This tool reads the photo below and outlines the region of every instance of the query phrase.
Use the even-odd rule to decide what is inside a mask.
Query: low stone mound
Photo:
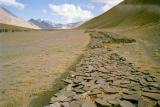
[[[71,71],[70,76],[63,80],[68,86],[61,90],[53,96],[51,100],[50,105],[45,107],[159,107],[160,105],[160,80],[159,80],[146,71],[141,71],[139,67],[137,67],[132,63],[128,62],[125,58],[120,56],[119,54],[115,53],[109,48],[104,48],[104,42],[109,42],[113,40],[103,34],[98,32],[92,32],[91,35],[91,43],[89,44],[89,48],[83,58],[76,64],[75,71]]]

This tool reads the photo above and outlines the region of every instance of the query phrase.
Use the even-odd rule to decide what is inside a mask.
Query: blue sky
[[[31,18],[38,19],[44,19],[51,20],[57,23],[69,23],[73,22],[89,20],[89,19],[94,17],[108,10],[114,6],[122,1],[123,0],[0,0],[0,4],[1,6],[6,8],[14,14],[18,16],[27,20]]]

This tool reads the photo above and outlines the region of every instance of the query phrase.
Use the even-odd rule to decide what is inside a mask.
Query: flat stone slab
[[[156,105],[158,107],[160,107],[160,101],[158,101]]]
[[[160,94],[153,93],[143,92],[142,95],[151,99],[158,101],[160,100]]]
[[[63,100],[67,99],[67,97],[63,95],[56,97],[52,97],[51,99],[51,103],[52,103],[60,101],[65,101]]]
[[[98,107],[100,106],[101,107],[110,107],[112,105],[110,104],[106,101],[102,99],[96,99],[95,101]]]
[[[104,93],[113,94],[115,94],[119,92],[115,89],[107,86],[105,87],[103,87],[103,89]]]
[[[79,100],[77,101],[73,101],[70,103],[70,107],[81,107],[82,103],[83,102]]]
[[[120,107],[135,107],[131,102],[127,101],[121,101],[120,103]]]
[[[70,107],[70,106],[69,102],[65,102],[61,104],[61,107]]]
[[[160,90],[156,89],[152,89],[144,88],[142,90],[145,92],[156,93],[160,94]]]
[[[50,105],[49,107],[61,107],[61,104],[57,102],[55,103]]]
[[[145,77],[146,81],[149,82],[153,82],[154,81],[150,76],[146,76],[148,77]]]
[[[65,79],[63,80],[65,83],[72,84],[73,82],[73,81],[69,79]]]
[[[113,100],[107,100],[108,103],[114,106],[118,106],[120,104],[120,100],[115,99]]]
[[[81,106],[82,107],[97,107],[94,102],[90,101],[84,101]]]
[[[95,82],[98,84],[105,85],[106,81],[105,79],[99,79]]]
[[[138,102],[138,107],[152,107],[150,104],[142,99],[141,98]]]
[[[150,84],[148,84],[149,87],[153,87],[159,89],[160,91],[160,82],[154,82]]]
[[[127,95],[123,94],[122,97],[125,101],[126,100],[137,103],[139,101],[139,97],[138,97],[134,95]]]
[[[132,95],[136,93],[135,91],[126,91],[122,93],[129,95]]]
[[[102,97],[106,100],[112,100],[121,99],[121,95],[119,94],[113,94],[109,95],[105,95]]]

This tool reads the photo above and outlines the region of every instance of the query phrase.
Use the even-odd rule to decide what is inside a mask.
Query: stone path
[[[62,80],[69,85],[66,87],[52,97],[50,105],[45,107],[160,107],[160,81],[149,73],[145,71],[142,71],[132,63],[129,62],[124,58],[119,55],[108,48],[104,48],[104,43],[131,43],[136,41],[128,38],[120,37],[112,33],[92,32],[91,35],[91,41],[88,49],[86,53],[82,59],[76,64],[75,71],[72,71],[70,75],[66,80]]]

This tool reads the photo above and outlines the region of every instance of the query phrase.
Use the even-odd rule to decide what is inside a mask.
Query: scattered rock
[[[121,101],[120,104],[121,107],[135,107],[133,104],[127,101]]]
[[[149,103],[148,105],[148,102],[147,102],[142,99],[141,98],[138,102],[138,107],[151,107]]]
[[[121,84],[130,84],[130,81],[126,80],[122,81],[121,80]]]
[[[103,92],[98,89],[93,89],[90,93],[90,95],[94,95],[101,94]]]
[[[81,106],[82,107],[96,107],[95,103],[91,101],[84,101]],[[75,105],[75,107],[76,107],[76,106]]]
[[[115,89],[107,86],[106,86],[104,88],[103,86],[103,91],[108,94],[115,94],[119,92]]]
[[[151,87],[152,87],[156,88],[160,90],[160,82],[155,82],[148,85]]]
[[[66,88],[66,91],[71,91],[72,89],[73,84],[69,84]]]
[[[98,84],[105,85],[106,83],[105,79],[99,79],[95,82]]]
[[[78,100],[77,101],[73,101],[70,103],[70,107],[81,107],[82,103],[82,101]]]
[[[160,100],[160,94],[153,93],[143,92],[142,95],[151,99],[158,101]]]
[[[76,88],[72,90],[75,92],[78,93],[84,93],[85,91],[81,89]]]
[[[72,100],[80,100],[80,96],[78,95],[74,95],[72,98]]]
[[[134,95],[127,95],[123,94],[122,97],[125,101],[126,100],[136,103],[139,101],[139,97],[138,97]]]
[[[107,95],[103,96],[106,101],[111,100],[121,99],[121,95],[119,94],[110,94],[112,95]]]
[[[106,101],[102,99],[96,99],[95,101],[98,107],[100,106],[101,107],[110,107],[112,105],[110,104]]]
[[[147,80],[145,81],[149,82],[153,82],[153,79],[149,76],[148,76],[144,78]]]
[[[67,99],[67,97],[63,95],[57,97],[57,101],[65,101],[63,100]]]
[[[160,107],[160,101],[158,101],[156,105],[158,107]]]
[[[115,99],[113,100],[108,100],[106,101],[112,105],[110,106],[118,106],[120,104],[120,100]]]
[[[90,65],[88,65],[88,72],[92,72],[94,69],[94,67]]]
[[[61,107],[70,107],[69,103],[67,102],[65,102],[61,104]]]
[[[139,81],[142,86],[147,86],[145,79],[141,78],[140,77]]]
[[[157,93],[160,94],[160,91],[157,89],[155,89],[143,88],[142,91],[147,92],[153,93]]]
[[[61,107],[60,103],[56,102],[56,103],[50,105],[49,107]]]
[[[122,93],[129,95],[134,95],[135,93],[135,91],[126,91]]]
[[[72,84],[73,83],[72,80],[68,79],[66,79],[62,81],[66,82],[64,83]]]

